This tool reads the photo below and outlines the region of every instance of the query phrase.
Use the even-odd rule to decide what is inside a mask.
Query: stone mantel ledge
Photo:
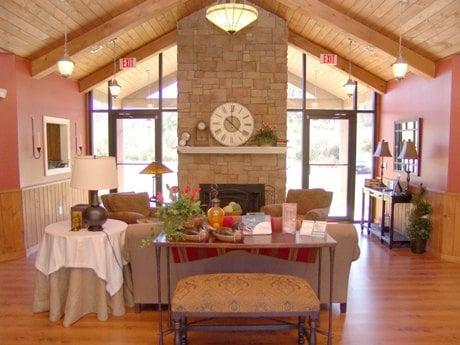
[[[184,154],[286,154],[287,147],[283,146],[240,146],[234,147],[226,146],[178,146],[178,152]]]

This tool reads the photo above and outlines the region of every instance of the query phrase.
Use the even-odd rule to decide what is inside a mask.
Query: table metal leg
[[[368,226],[367,230],[367,234],[370,235],[371,231],[372,218],[373,214],[373,205],[374,201],[372,196],[369,196],[368,203],[369,201],[368,212],[368,220],[367,222]]]
[[[318,251],[318,268],[317,287],[317,295],[319,300],[320,300],[321,292],[321,280],[322,260],[322,248],[319,248]]]
[[[390,216],[389,235],[389,248],[392,249],[394,241],[393,242],[394,228],[394,215],[395,205],[392,201],[391,203],[390,208]]]
[[[334,266],[335,252],[335,248],[330,246],[329,250],[330,268],[330,274],[329,281],[330,279],[329,300],[329,307],[328,328],[328,340],[327,344],[332,345],[332,311],[333,289],[333,285],[334,281],[333,280]]]
[[[159,345],[163,345],[163,336],[162,319],[162,315],[161,294],[161,247],[156,246],[155,249],[156,258],[157,270],[157,288],[158,310],[158,321],[159,341]]]
[[[380,240],[382,244],[384,242],[385,224],[385,201],[386,200],[382,199],[382,210],[381,219]]]
[[[173,320],[172,322],[171,303],[171,285],[170,272],[171,268],[170,255],[170,248],[167,248],[166,254],[167,258],[167,288],[168,308],[168,314],[169,326],[170,328],[174,327]]]

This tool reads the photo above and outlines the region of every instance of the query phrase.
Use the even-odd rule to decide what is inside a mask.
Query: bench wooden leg
[[[174,335],[174,345],[182,345],[182,344],[181,325],[179,321],[175,320],[174,323],[175,334]]]
[[[340,312],[342,313],[346,313],[347,311],[347,303],[340,303]]]
[[[305,344],[305,317],[299,317],[298,326],[298,344],[301,345]]]
[[[317,320],[316,318],[312,318],[310,321],[310,328],[309,345],[316,345],[316,334]]]
[[[187,340],[187,318],[183,318],[182,320],[181,318],[181,345],[187,345],[188,341]]]

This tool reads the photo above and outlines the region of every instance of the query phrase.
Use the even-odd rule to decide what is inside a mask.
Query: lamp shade
[[[404,141],[402,149],[400,155],[397,157],[400,159],[418,159],[418,155],[416,150],[415,143],[411,140],[407,140],[409,141]]]
[[[87,156],[75,157],[71,178],[71,187],[80,189],[97,191],[97,190],[118,188],[118,181],[115,157]]]
[[[115,98],[118,97],[121,91],[121,87],[118,83],[116,79],[114,77],[109,83],[109,87],[111,95]]]
[[[350,78],[349,78],[346,84],[343,85],[343,87],[345,91],[348,96],[352,96],[354,94],[356,86],[356,83]]]
[[[139,173],[142,174],[158,175],[166,173],[170,173],[173,171],[171,170],[160,162],[157,162],[155,161],[151,163]]]
[[[378,144],[373,156],[376,157],[392,157],[391,152],[390,153],[388,142],[384,141],[386,140],[381,140]]]
[[[404,79],[408,71],[408,65],[406,61],[404,60],[402,56],[399,56],[395,62],[393,63],[392,68],[394,77],[398,80],[400,80]]]
[[[253,22],[258,19],[258,12],[255,7],[240,1],[234,0],[228,1],[219,1],[215,4],[209,7],[206,12],[206,18],[215,25],[228,33],[233,34],[239,31]]]

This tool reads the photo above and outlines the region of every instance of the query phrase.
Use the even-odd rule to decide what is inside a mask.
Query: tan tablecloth
[[[50,321],[55,322],[59,320],[64,316],[63,324],[66,328],[87,314],[96,313],[98,320],[104,321],[108,319],[108,315],[120,316],[125,313],[125,305],[132,307],[133,303],[131,271],[129,265],[125,265],[123,269],[124,284],[112,297],[106,290],[106,282],[97,276],[94,270],[87,268],[61,268],[48,276],[39,271],[36,272],[33,311],[36,313],[49,311],[49,317]]]

